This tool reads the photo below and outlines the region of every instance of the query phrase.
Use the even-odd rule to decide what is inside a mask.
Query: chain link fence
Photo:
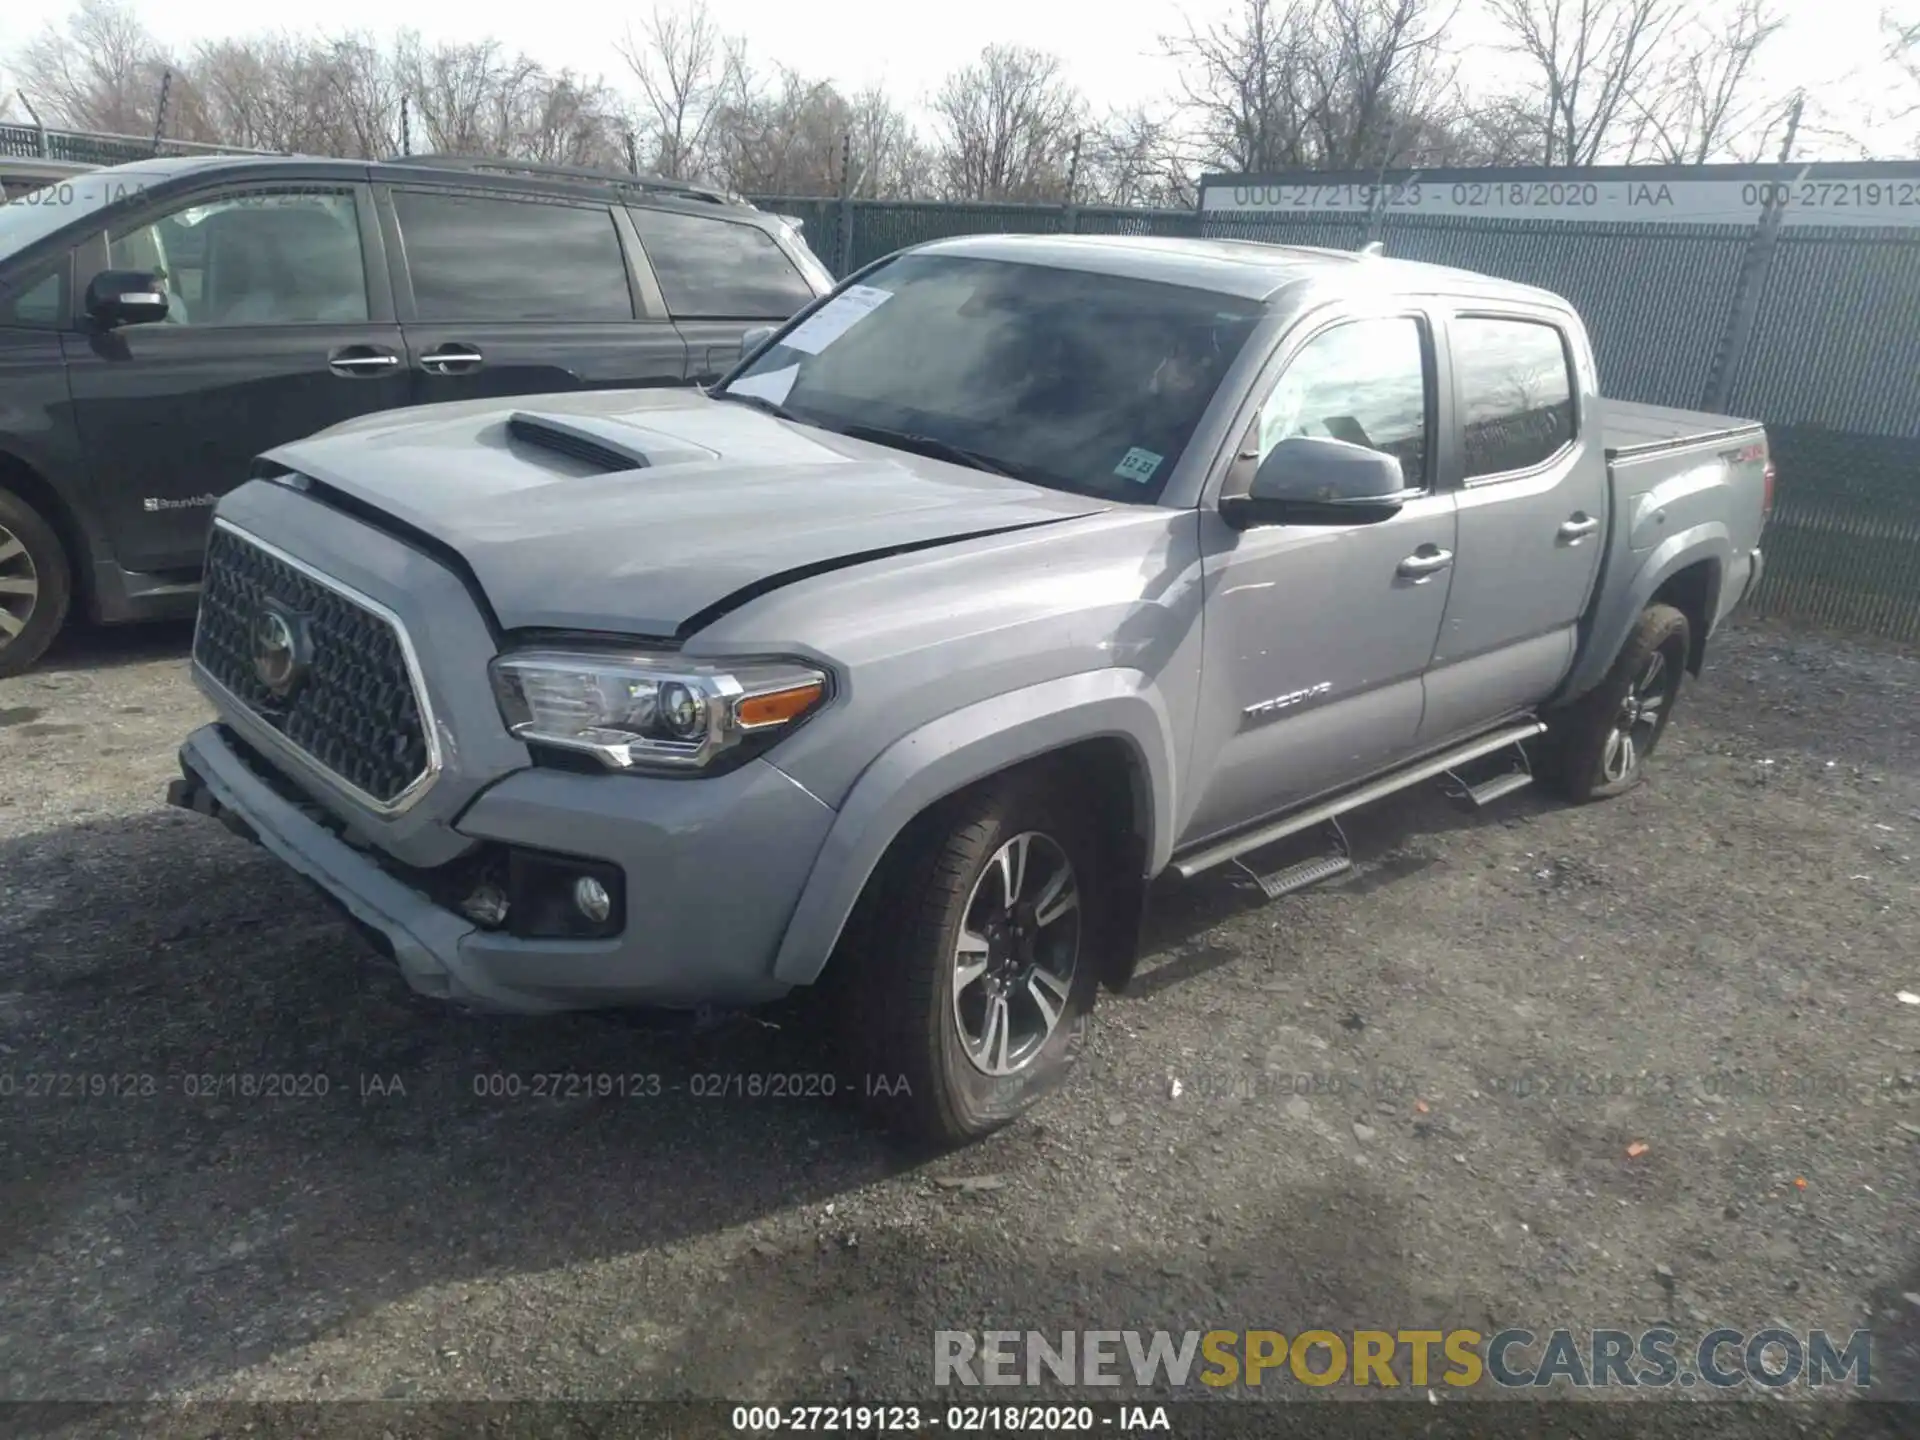
[[[1354,249],[1377,237],[1390,255],[1471,269],[1547,288],[1571,299],[1588,322],[1607,393],[1626,399],[1690,408],[1715,408],[1766,422],[1779,475],[1775,511],[1764,542],[1769,566],[1753,607],[1761,614],[1908,641],[1920,641],[1920,227],[1795,227],[1764,238],[1756,224],[1629,224],[1473,217],[1122,210],[1077,207],[765,197],[754,203],[801,218],[812,248],[840,275],[911,243],[970,233],[1061,233],[1196,236]],[[1750,307],[1744,345],[1728,346],[1735,311]]]

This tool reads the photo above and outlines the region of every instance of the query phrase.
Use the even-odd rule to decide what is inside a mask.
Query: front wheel
[[[1652,754],[1669,722],[1679,694],[1690,647],[1690,627],[1686,615],[1671,606],[1656,604],[1646,608],[1603,682],[1550,720],[1545,756],[1545,778],[1570,799],[1579,802],[1611,797],[1632,788],[1643,778],[1645,761]]]
[[[913,1137],[948,1146],[975,1139],[1007,1123],[1064,1080],[1078,1055],[1097,993],[1097,893],[1104,854],[1078,808],[1041,781],[1015,775],[966,793],[918,821],[872,880],[863,920],[837,963],[847,968],[834,1000],[850,1048],[869,1068],[859,1087],[884,1118]]]

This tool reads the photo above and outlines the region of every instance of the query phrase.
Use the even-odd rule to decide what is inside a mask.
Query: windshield
[[[0,200],[0,258],[4,258],[49,235],[73,219],[89,215],[119,201],[139,195],[152,177],[140,171],[114,169],[76,174]]]
[[[778,405],[794,419],[995,470],[1050,487],[1137,502],[1156,500],[1227,369],[1262,313],[1258,302],[1187,287],[1041,265],[911,253],[871,271],[760,354],[722,393]]]

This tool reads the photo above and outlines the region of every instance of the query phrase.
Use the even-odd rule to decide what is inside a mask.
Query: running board
[[[1171,869],[1185,880],[1256,849],[1331,821],[1339,816],[1475,760],[1543,733],[1547,726],[1538,721],[1526,721],[1502,729],[1361,786],[1331,800],[1174,860]]]
[[[1277,871],[1263,874],[1236,857],[1231,863],[1257,884],[1269,901],[1353,871],[1351,847],[1337,819],[1330,819],[1326,822],[1334,848],[1332,853],[1303,861]]]

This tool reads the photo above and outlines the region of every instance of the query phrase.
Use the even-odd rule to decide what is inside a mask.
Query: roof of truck
[[[921,251],[1051,265],[1195,287],[1249,299],[1266,299],[1290,285],[1307,279],[1334,278],[1351,282],[1373,274],[1391,290],[1418,293],[1471,293],[1564,303],[1548,291],[1475,272],[1359,252],[1246,240],[1140,236],[1051,235],[975,235],[932,241],[915,248]]]

